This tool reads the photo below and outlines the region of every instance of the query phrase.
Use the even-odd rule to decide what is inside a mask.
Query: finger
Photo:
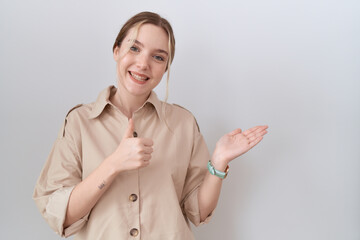
[[[151,154],[143,154],[141,160],[144,161],[149,161],[151,158]]]
[[[262,130],[262,131],[257,134],[263,136],[264,136],[264,135],[268,133],[269,132],[265,129]]]
[[[137,163],[137,168],[141,168],[146,167],[150,164],[150,161],[148,161],[142,160]]]
[[[247,137],[249,141],[250,142],[254,141],[258,138],[262,137],[267,133],[266,129],[265,131],[263,131],[259,133],[253,134],[250,136],[250,135]]]
[[[153,141],[151,139],[145,138],[141,138],[140,141],[143,145],[149,147],[153,146]]]
[[[266,134],[267,132],[267,126],[264,126],[260,128],[253,132],[257,135],[255,136],[262,136]]]
[[[130,138],[134,137],[133,136],[134,128],[134,124],[132,119],[130,117],[129,121],[128,126],[125,132],[123,139]]]
[[[264,126],[259,126],[253,127],[243,132],[244,135],[247,136],[252,133],[260,132],[268,128],[268,126],[266,125]]]
[[[142,151],[142,153],[147,154],[151,154],[153,152],[153,148],[151,147],[144,147]]]
[[[239,128],[237,129],[236,129],[232,131],[229,133],[228,134],[232,136],[233,136],[242,132],[243,131]]]
[[[261,130],[257,130],[251,133],[246,136],[249,140],[252,140],[258,137],[263,136],[268,132],[264,129],[259,129]]]
[[[147,167],[150,163],[150,161],[143,161],[142,163],[142,167]]]
[[[260,126],[258,126],[250,128],[243,132],[244,135],[246,136],[257,130]]]
[[[249,145],[250,149],[252,148],[260,142],[263,138],[264,137],[260,137],[251,142],[250,143]]]

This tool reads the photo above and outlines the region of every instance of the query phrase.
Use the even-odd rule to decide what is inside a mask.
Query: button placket
[[[130,236],[137,239],[140,238],[140,213],[139,208],[140,210],[139,187],[139,171],[137,171],[137,189],[133,189],[133,193],[130,192],[129,199],[129,209],[132,214],[131,215],[131,220],[130,225],[134,228],[131,228],[129,232]],[[134,113],[132,117],[133,122],[134,120],[134,125],[136,126],[136,121],[135,121],[138,117],[138,113]],[[136,138],[139,136],[137,131],[134,129],[133,133],[133,137]]]
[[[132,193],[130,192],[128,196],[129,223],[129,235],[134,238],[139,239],[140,237],[140,220],[139,216],[140,212],[139,213],[140,208],[139,203],[139,192],[137,191],[134,189],[135,191]]]

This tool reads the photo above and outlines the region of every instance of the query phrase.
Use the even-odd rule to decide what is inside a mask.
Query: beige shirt
[[[203,138],[199,130],[195,119],[190,112],[178,106],[165,103],[158,100],[156,95],[153,91],[148,100],[133,116],[137,137],[151,138],[154,143],[150,165],[144,168],[120,173],[111,185],[88,214],[67,228],[63,228],[69,196],[74,187],[84,179],[107,157],[114,152],[119,144],[128,125],[128,118],[109,101],[110,96],[116,92],[115,86],[110,86],[101,92],[95,103],[79,105],[70,110],[66,118],[36,185],[33,197],[41,213],[52,228],[59,234],[66,237],[76,233],[75,239],[113,239],[180,240],[194,239],[189,224],[189,220],[196,226],[201,224],[199,210],[197,194],[206,172],[206,165],[209,158],[209,154]],[[204,221],[209,222],[210,216]]]

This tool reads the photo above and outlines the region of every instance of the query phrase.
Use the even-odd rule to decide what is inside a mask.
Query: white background
[[[360,240],[360,126],[360,1],[311,0],[293,1],[288,0],[190,1],[109,1],[81,0],[75,1],[31,0],[0,0],[0,43],[1,165],[1,206],[0,239],[59,239],[50,229],[42,218],[31,197],[35,183],[67,111],[76,104],[94,102],[98,93],[107,86],[115,83],[115,64],[112,58],[112,44],[122,24],[134,14],[146,10],[158,12],[170,21],[175,31],[176,51],[171,71],[169,102],[179,104],[187,108],[195,115],[211,152],[219,136],[238,127],[245,129],[260,124],[269,124],[269,133],[260,145],[231,163],[229,176],[224,182],[221,198],[211,223],[194,229],[197,239],[282,240]],[[156,90],[162,99],[165,92],[163,83]]]

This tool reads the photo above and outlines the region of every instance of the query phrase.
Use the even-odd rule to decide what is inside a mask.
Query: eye
[[[159,61],[165,61],[164,57],[156,55],[157,56],[154,56],[155,59]]]
[[[139,52],[139,50],[136,46],[132,46],[131,48],[130,46],[130,51],[137,52]]]

